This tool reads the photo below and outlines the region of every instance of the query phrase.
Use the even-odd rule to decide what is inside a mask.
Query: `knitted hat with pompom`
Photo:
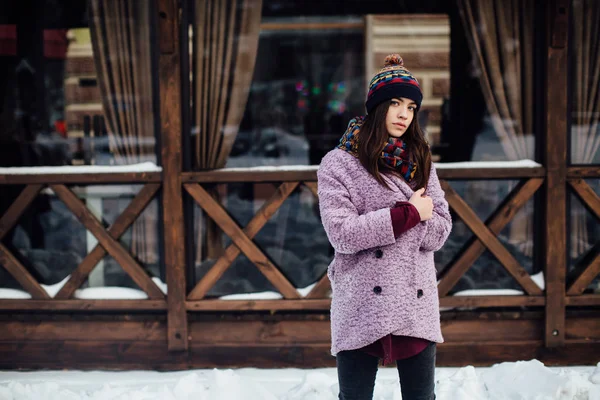
[[[417,105],[417,109],[420,108],[423,96],[420,86],[417,80],[404,65],[403,60],[399,54],[389,54],[384,61],[384,67],[374,76],[369,85],[369,89],[366,104],[367,113],[373,111],[377,105],[387,100],[394,98],[408,98],[414,101]]]

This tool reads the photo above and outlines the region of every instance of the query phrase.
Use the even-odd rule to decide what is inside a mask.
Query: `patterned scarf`
[[[409,183],[414,177],[417,167],[415,163],[411,162],[408,152],[406,149],[406,143],[399,138],[390,137],[382,150],[380,157],[384,163],[392,167]],[[361,127],[364,122],[364,117],[357,117],[351,120],[346,131],[342,137],[337,147],[348,152],[358,158],[359,133]]]

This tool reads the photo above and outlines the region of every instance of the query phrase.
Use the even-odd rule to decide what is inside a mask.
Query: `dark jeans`
[[[360,350],[338,352],[336,358],[339,384],[340,388],[339,400],[372,400],[379,359]],[[431,400],[435,399],[434,389],[436,346],[434,342],[420,353],[407,359],[397,360],[397,365],[402,396],[402,400]]]

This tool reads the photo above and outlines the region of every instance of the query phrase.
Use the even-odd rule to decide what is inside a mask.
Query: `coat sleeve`
[[[340,178],[327,163],[322,163],[318,171],[318,188],[320,215],[324,228],[329,240],[336,252],[347,254],[352,254],[367,249],[394,244],[395,240],[391,218],[390,209],[386,208],[359,215],[357,207],[352,203],[350,193]]]
[[[433,214],[432,219],[422,222],[425,226],[425,233],[421,243],[421,250],[426,251],[436,251],[441,248],[448,238],[452,227],[452,221],[448,204],[445,198],[445,194],[440,185],[436,170],[432,163],[430,176],[426,193],[433,199]]]

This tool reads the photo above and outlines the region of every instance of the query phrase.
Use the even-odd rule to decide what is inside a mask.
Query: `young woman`
[[[371,80],[366,104],[367,116],[352,119],[338,146],[324,157],[318,171],[319,204],[323,225],[336,254],[327,272],[332,285],[331,325],[332,354],[336,356],[341,399],[372,399],[379,358],[386,364],[395,361],[398,367],[402,398],[407,400],[434,399],[434,379],[436,343],[442,343],[436,275],[433,252],[441,248],[449,235],[452,223],[447,204],[431,159],[430,149],[417,120],[417,114],[422,101],[422,92],[416,79],[403,65],[402,57],[396,54],[386,57],[385,66]]]

